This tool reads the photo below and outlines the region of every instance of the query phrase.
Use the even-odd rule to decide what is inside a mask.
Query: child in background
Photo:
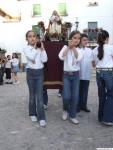
[[[83,55],[82,59],[80,63],[80,81],[79,96],[79,100],[78,107],[77,111],[80,112],[82,110],[86,112],[90,112],[90,111],[87,106],[87,102],[88,92],[90,80],[91,75],[92,61],[92,51],[91,49],[87,47],[88,41],[88,36],[85,34],[81,34],[80,45],[80,50],[82,51]]]
[[[12,84],[13,83],[11,77],[11,56],[9,55],[7,55],[6,63],[5,64],[5,68],[6,78],[6,82],[4,83],[8,84]]]
[[[29,116],[30,116],[32,121],[34,122],[39,121],[39,123],[41,127],[45,127],[46,125],[46,120],[44,108],[43,99],[43,87],[44,75],[43,71],[44,65],[43,63],[47,62],[47,55],[42,42],[39,42],[40,40],[38,36],[31,30],[26,33],[26,39],[28,43],[27,47],[24,49],[24,53],[27,59],[27,82],[29,90]]]
[[[13,53],[11,62],[12,66],[12,74],[13,80],[13,84],[19,84],[20,83],[18,79],[17,73],[19,72],[19,62],[18,55],[15,53]]]
[[[3,76],[4,72],[3,74],[2,62],[3,61],[1,57],[0,60],[0,85],[3,85]]]
[[[68,46],[65,45],[61,50],[59,54],[59,58],[64,61],[64,65],[63,82],[63,110],[62,119],[66,121],[69,113],[69,118],[72,123],[77,124],[80,122],[76,119],[76,114],[78,101],[79,97],[79,78],[80,62],[82,58],[82,53],[80,52],[78,47],[77,47],[80,41],[80,32],[78,31],[72,31],[69,37],[69,42]]]

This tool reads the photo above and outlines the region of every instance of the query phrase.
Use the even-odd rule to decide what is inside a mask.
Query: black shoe
[[[13,82],[9,82],[8,84],[13,84]]]
[[[0,82],[0,85],[3,85],[3,82]]]
[[[85,107],[81,108],[81,110],[87,112],[91,112],[90,109],[86,108],[88,107]]]
[[[81,109],[79,108],[77,108],[77,113],[80,113]]]

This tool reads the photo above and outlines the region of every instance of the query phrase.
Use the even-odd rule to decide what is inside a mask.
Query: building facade
[[[17,1],[8,3],[9,2],[5,3],[8,0],[4,0],[4,4],[3,6],[3,2],[0,1],[0,5],[2,9],[7,11],[6,8],[10,7],[13,11],[13,7],[18,9],[18,13],[21,15],[21,19],[18,21],[7,21],[7,18],[0,17],[0,34],[1,32],[0,41],[0,47],[2,47],[7,50],[7,53],[10,54],[14,52],[21,54],[21,60],[23,64],[27,61],[22,53],[23,48],[26,44],[25,33],[29,30],[31,30],[33,25],[37,25],[38,21],[43,21],[45,24],[46,29],[48,27],[49,19],[54,9],[55,10],[59,11],[59,13],[61,13],[62,22],[70,22],[74,25],[71,27],[76,29],[76,25],[75,22],[77,21],[79,22],[78,29],[79,31],[83,32],[84,29],[93,28],[102,28],[107,30],[110,34],[110,43],[112,43],[113,45],[113,10],[112,12],[113,6],[113,1],[111,0],[95,0],[97,1],[91,0],[57,0],[53,1],[49,0],[27,0]]]

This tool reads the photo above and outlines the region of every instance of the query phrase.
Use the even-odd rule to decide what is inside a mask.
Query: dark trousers
[[[6,79],[11,79],[11,68],[6,68],[5,71],[6,75]]]
[[[3,83],[3,76],[4,72],[2,68],[0,68],[0,85],[4,84]]]
[[[96,74],[97,83],[98,87],[99,105],[98,114],[98,119],[101,123],[101,121],[108,122],[113,122],[113,71],[104,71],[100,70],[102,71],[97,71]]]
[[[62,95],[63,91],[63,89],[59,89],[58,92],[58,93]]]
[[[90,81],[88,80],[80,80],[79,94],[79,98],[78,109],[85,108],[87,107],[87,101],[88,93],[89,85]]]
[[[43,88],[43,99],[44,105],[48,105],[48,96],[47,89],[45,88]],[[58,94],[59,92],[62,96],[62,89],[59,89]]]
[[[48,96],[47,89],[45,88],[43,88],[43,101],[44,105],[48,105]]]
[[[27,80],[29,91],[29,115],[32,116],[37,116],[38,118],[38,120],[45,120],[45,113],[43,105],[43,78],[44,80],[43,73],[43,69],[27,69]]]

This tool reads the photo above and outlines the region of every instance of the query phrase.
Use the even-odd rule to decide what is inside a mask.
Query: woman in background
[[[13,80],[13,84],[19,84],[20,82],[18,78],[17,74],[19,71],[19,62],[18,55],[15,53],[13,53],[11,62],[12,66],[12,74]]]

